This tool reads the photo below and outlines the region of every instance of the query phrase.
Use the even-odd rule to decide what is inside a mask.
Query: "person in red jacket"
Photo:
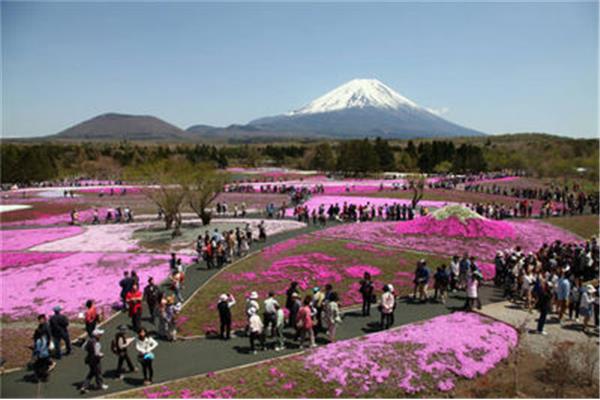
[[[127,293],[126,297],[126,301],[129,307],[129,314],[131,318],[133,330],[137,332],[141,329],[142,306],[142,302],[143,296],[141,292],[137,283],[134,283],[130,292]]]
[[[86,303],[86,310],[84,315],[85,321],[85,329],[89,336],[91,336],[93,331],[95,330],[96,326],[99,321],[99,316],[96,309],[94,300],[89,299]]]

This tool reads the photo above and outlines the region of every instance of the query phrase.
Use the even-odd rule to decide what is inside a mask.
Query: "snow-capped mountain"
[[[343,109],[372,107],[392,110],[403,107],[418,107],[415,103],[399,94],[376,79],[354,79],[338,87],[299,109],[291,112],[287,115],[294,115],[311,114],[335,111]]]
[[[376,79],[354,79],[340,86],[300,108],[286,114],[254,120],[248,124],[264,131],[294,133],[303,136],[348,136],[352,137],[377,136],[396,138],[459,136],[483,135],[482,133],[450,122],[403,96]]]

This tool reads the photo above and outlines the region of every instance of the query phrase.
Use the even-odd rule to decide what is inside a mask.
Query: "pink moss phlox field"
[[[70,255],[72,253],[49,253],[27,252],[0,252],[0,270],[3,270],[11,268],[24,268],[33,265],[40,264],[44,264],[53,260],[64,258]]]
[[[126,252],[140,250],[137,241],[132,238],[134,230],[150,227],[151,223],[130,223],[126,224],[112,224],[90,225],[78,229],[84,229],[83,233],[79,235],[70,237],[36,246],[30,250],[37,251],[61,251],[64,249],[76,249],[77,251],[92,252],[101,252],[109,249],[113,252]]]
[[[379,256],[385,257],[392,256],[395,254],[393,251],[382,249],[377,247],[370,244],[358,243],[349,242],[344,245],[346,249],[359,251],[373,253]]]
[[[0,271],[0,278],[5,289],[0,307],[0,315],[15,319],[42,313],[49,313],[54,305],[61,305],[67,315],[75,315],[84,310],[85,300],[94,299],[105,313],[110,313],[113,303],[119,299],[120,288],[118,284],[125,270],[135,270],[138,274],[141,282],[146,282],[149,276],[153,276],[156,281],[162,281],[168,274],[168,255],[121,253],[66,253],[65,257],[49,257],[49,259],[42,259],[36,264],[30,264],[25,268],[17,268],[3,267]],[[190,262],[189,258],[183,257],[184,264]],[[37,257],[36,253],[27,253]]]
[[[303,235],[298,237],[281,242],[268,247],[262,250],[261,255],[264,258],[268,259],[276,257],[285,252],[294,249],[299,246],[306,244],[310,242],[308,236]]]
[[[352,278],[362,278],[367,271],[371,276],[376,276],[381,274],[381,270],[379,268],[367,265],[358,265],[354,266],[348,267],[344,269],[344,273],[348,276]]]
[[[436,388],[444,392],[452,389],[457,378],[472,379],[479,375],[483,375],[508,356],[512,348],[516,347],[518,335],[515,329],[505,324],[471,313],[458,312],[448,315],[440,316],[424,322],[407,325],[397,329],[376,333],[359,338],[341,341],[316,349],[307,355],[304,360],[304,367],[315,372],[324,383],[338,385],[337,395],[343,392],[365,395],[379,387],[395,387],[407,393],[414,393],[424,390],[433,382],[438,382]]]
[[[562,229],[540,221],[528,220],[505,222],[511,225],[514,231],[514,239],[476,238],[469,238],[457,236],[450,236],[419,234],[420,235],[398,234],[396,230],[398,225],[404,223],[386,222],[374,222],[347,224],[333,227],[314,233],[315,236],[320,237],[347,240],[362,240],[369,243],[375,243],[393,248],[425,252],[450,256],[466,252],[478,258],[480,262],[493,260],[497,251],[509,249],[519,246],[526,252],[535,252],[545,243],[551,243],[557,240],[568,243],[580,242],[581,238],[574,234]]]
[[[83,228],[72,226],[74,227],[47,228],[41,229],[24,229],[2,230],[0,232],[0,250],[6,251],[15,250],[24,250],[37,245],[72,236],[78,235],[83,232]]]
[[[470,218],[463,221],[456,217],[439,220],[431,216],[423,217],[411,221],[399,222],[396,228],[396,232],[400,234],[425,235],[438,235],[448,237],[452,237],[456,236],[469,238],[515,239],[515,234],[514,229],[510,223],[502,221],[490,220],[482,218]]]

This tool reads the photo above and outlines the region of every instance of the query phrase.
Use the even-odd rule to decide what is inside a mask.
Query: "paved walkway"
[[[128,374],[123,381],[115,380],[116,357],[110,352],[110,342],[119,324],[126,324],[130,321],[125,315],[119,314],[103,326],[107,333],[102,340],[103,351],[105,355],[102,365],[106,382],[109,386],[108,391],[90,391],[85,397],[79,394],[78,387],[88,371],[84,361],[84,352],[77,347],[71,356],[63,358],[51,374],[48,382],[39,384],[34,382],[32,372],[23,370],[0,376],[1,394],[3,398],[45,397],[52,398],[94,397],[141,386],[143,381],[141,372]],[[160,382],[243,365],[301,351],[294,343],[289,342],[289,349],[282,352],[266,351],[253,355],[249,353],[248,338],[233,338],[229,341],[208,338],[203,339],[179,341],[172,343],[160,341],[155,353],[156,357],[154,365],[154,382]],[[402,301],[397,308],[395,314],[395,325],[401,325],[449,313],[458,309],[465,303],[462,295],[452,295],[446,305],[434,303],[418,304]],[[340,340],[364,335],[378,330],[379,313],[373,308],[371,317],[361,317],[358,312],[350,311],[346,313],[337,335]],[[191,266],[188,270],[184,298],[188,296],[218,271]],[[261,243],[253,247],[253,251],[300,234],[313,231],[319,228],[311,226],[304,229],[283,233],[272,238],[265,244]],[[497,302],[503,300],[494,288],[483,287],[481,293],[483,303]],[[135,351],[130,347],[129,353],[135,363]],[[318,344],[325,344],[326,340],[317,338]],[[145,326],[150,327],[149,322],[144,322]]]

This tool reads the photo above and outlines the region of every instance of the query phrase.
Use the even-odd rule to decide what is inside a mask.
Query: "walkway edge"
[[[124,394],[141,390],[149,389],[164,385],[165,383],[174,384],[180,382],[205,376],[209,373],[203,373],[176,379],[163,381],[164,382],[157,383],[140,388],[140,387],[112,393],[106,396],[100,396],[97,398],[114,398]],[[278,360],[282,360],[300,355],[306,352],[306,349],[277,357],[270,358],[254,362],[212,372],[216,375],[237,370],[240,369],[272,362]]]

